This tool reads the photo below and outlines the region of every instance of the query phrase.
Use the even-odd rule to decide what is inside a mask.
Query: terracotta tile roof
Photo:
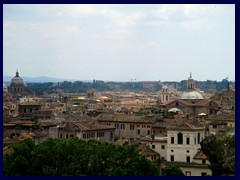
[[[74,126],[75,124],[79,129],[80,130],[85,131],[100,130],[106,130],[115,129],[115,127],[105,125],[101,125],[93,123],[88,123],[84,122],[86,123],[78,122],[74,122]]]
[[[158,118],[157,116],[136,116],[132,115],[118,114],[102,114],[98,116],[97,119],[100,122],[107,122],[105,121],[110,122],[108,121],[115,122],[127,122],[132,123],[130,122],[135,123],[148,123],[152,124],[156,122]]]
[[[220,113],[222,114],[211,115],[207,118],[205,119],[208,120],[225,120],[223,121],[228,120],[234,120],[235,122],[235,114],[234,114]]]
[[[207,160],[207,158],[205,154],[201,151],[197,152],[195,156],[194,155],[193,159],[203,160]]]
[[[193,123],[184,123],[180,124],[171,126],[168,126],[167,129],[171,130],[178,129],[187,130],[191,130],[200,129],[205,130],[205,126],[201,124]]]
[[[166,102],[161,104],[160,106],[165,106],[171,104],[173,102],[177,101],[177,99],[173,99],[173,100],[166,101]]]
[[[139,144],[139,146],[137,148],[139,152],[139,154],[147,156],[147,157],[152,156],[160,156],[159,153],[156,152],[148,147],[144,144]]]
[[[210,102],[214,104],[211,106],[215,106],[213,105],[220,107],[221,106],[221,102],[219,101],[208,99],[204,99],[200,101],[195,104],[197,106],[208,106]]]

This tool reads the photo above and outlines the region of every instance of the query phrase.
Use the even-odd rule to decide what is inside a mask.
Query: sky
[[[96,5],[90,4],[49,4],[43,5],[3,4],[3,75],[15,76],[16,70],[19,71],[20,76],[36,77],[43,76],[71,79],[84,80],[125,81],[133,80],[138,81],[179,81],[187,79],[191,72],[194,79],[199,81],[214,80],[220,81],[226,78],[235,81],[235,5],[229,4],[151,4],[147,5],[135,4],[120,5],[114,4],[100,4]]]

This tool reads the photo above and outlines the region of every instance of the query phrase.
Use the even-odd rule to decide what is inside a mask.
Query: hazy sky
[[[142,80],[180,81],[188,78],[191,71],[195,80],[216,80],[220,81],[228,76],[230,80],[235,80],[235,5],[224,4],[220,5],[172,5],[155,5],[86,5],[24,5],[17,5],[3,4],[3,75],[14,76],[17,68],[21,76],[45,76],[70,79],[89,80],[97,79],[102,80],[127,81],[131,79]]]

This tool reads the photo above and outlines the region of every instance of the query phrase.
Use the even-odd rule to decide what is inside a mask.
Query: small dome
[[[24,81],[23,80],[19,75],[18,70],[16,73],[16,76],[12,78],[11,83],[11,85],[24,85]]]
[[[162,89],[168,89],[168,87],[167,86],[163,86]]]
[[[186,92],[182,93],[182,96],[181,94],[180,99],[204,99],[201,94],[196,91],[192,91],[190,92]]]

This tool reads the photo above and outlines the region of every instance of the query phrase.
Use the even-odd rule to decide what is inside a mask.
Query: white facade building
[[[211,175],[211,171],[209,167],[209,163],[206,158],[206,156],[205,155],[202,159],[200,158],[195,158],[200,155],[198,155],[200,151],[201,147],[200,143],[205,137],[205,128],[204,126],[199,124],[194,124],[187,123],[179,125],[173,126],[167,128],[167,163],[173,163],[178,165],[186,176],[198,176]]]

